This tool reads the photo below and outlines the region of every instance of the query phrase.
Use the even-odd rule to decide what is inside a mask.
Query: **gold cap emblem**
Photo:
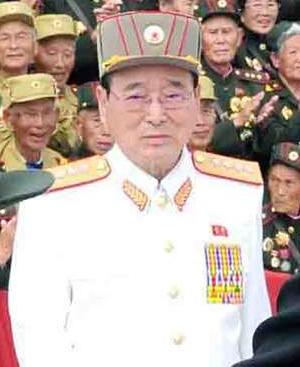
[[[163,30],[160,26],[156,25],[151,25],[146,28],[145,29],[143,34],[145,41],[149,44],[157,45],[162,43],[164,41],[165,35],[165,34]]]

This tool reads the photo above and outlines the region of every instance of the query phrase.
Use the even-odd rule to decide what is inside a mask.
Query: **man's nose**
[[[147,122],[153,125],[160,125],[166,122],[166,113],[165,109],[163,105],[160,101],[156,99],[152,99],[147,106],[147,111],[146,118]]]

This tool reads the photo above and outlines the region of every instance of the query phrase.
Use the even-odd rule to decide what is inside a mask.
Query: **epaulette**
[[[275,80],[273,80],[271,81],[265,85],[265,91],[268,92],[275,92],[280,91],[284,88],[282,84],[279,82]]]
[[[263,182],[259,166],[257,162],[249,161],[215,154],[206,152],[198,151],[193,152],[193,160],[195,168],[200,172],[210,175],[224,178],[248,183],[252,184],[259,185],[263,184]]]
[[[266,84],[270,81],[270,77],[268,73],[266,72],[257,71],[250,69],[235,69],[234,72],[237,78],[241,80],[244,80],[253,82],[261,84]]]
[[[53,174],[55,178],[55,182],[54,183],[48,192],[51,192],[59,190],[73,187],[97,181],[105,178],[109,176],[111,169],[107,159],[99,155],[75,161],[68,164],[55,167],[47,170]]]
[[[263,206],[263,210],[262,217],[263,225],[266,225],[274,221],[274,220],[277,216],[276,212],[275,212],[273,207],[271,203],[268,203]]]

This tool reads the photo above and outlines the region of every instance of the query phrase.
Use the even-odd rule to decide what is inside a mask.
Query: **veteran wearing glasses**
[[[257,164],[198,151],[191,155],[185,148],[199,116],[198,71],[201,49],[199,24],[193,17],[173,13],[131,12],[106,18],[99,26],[98,47],[101,86],[98,90],[99,112],[115,141],[114,147],[104,156],[97,156],[52,169],[57,178],[52,192],[43,199],[31,200],[20,209],[10,284],[10,311],[16,350],[21,367],[130,366],[195,366],[225,367],[252,354],[251,340],[254,329],[270,312],[264,279],[261,252],[261,223],[260,219],[262,186]],[[31,267],[32,251],[35,252],[35,266]],[[35,222],[35,231],[28,232]],[[53,225],[49,232],[49,217]]]

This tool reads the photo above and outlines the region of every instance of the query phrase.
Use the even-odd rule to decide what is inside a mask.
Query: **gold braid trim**
[[[140,211],[144,210],[148,202],[148,196],[142,191],[129,181],[125,180],[123,183],[123,189],[124,193],[128,196],[139,209]]]
[[[180,211],[182,211],[184,206],[188,199],[191,193],[192,189],[192,183],[190,178],[188,178],[179,189],[174,197],[174,201]]]

